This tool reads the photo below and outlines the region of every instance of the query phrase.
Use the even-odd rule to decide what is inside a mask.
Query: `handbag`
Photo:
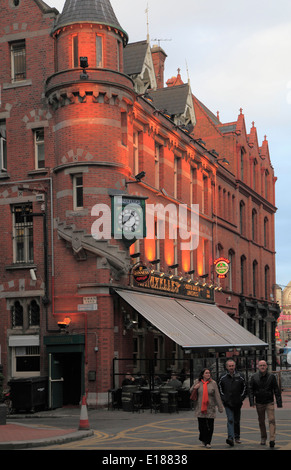
[[[190,398],[190,400],[195,401],[197,401],[198,397],[198,393],[196,388],[194,388],[191,393]]]

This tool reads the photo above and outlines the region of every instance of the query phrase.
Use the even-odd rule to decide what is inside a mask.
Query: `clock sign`
[[[112,222],[112,236],[117,239],[124,238],[128,240],[139,239],[146,237],[145,210],[145,198],[134,196],[135,197],[120,195],[122,196],[114,196],[113,199]]]

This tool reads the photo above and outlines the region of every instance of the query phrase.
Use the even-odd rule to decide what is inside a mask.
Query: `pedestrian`
[[[190,389],[190,394],[194,389],[197,390],[197,399],[194,403],[194,409],[195,415],[198,419],[199,439],[206,448],[211,448],[211,443],[214,430],[214,420],[216,416],[216,406],[221,414],[223,411],[223,405],[220,396],[217,384],[211,377],[211,373],[209,369],[203,369],[200,373],[198,378],[194,383]]]
[[[278,385],[277,380],[274,374],[268,372],[267,368],[268,368],[266,361],[262,360],[258,362],[258,371],[251,377],[249,391],[249,396],[250,406],[256,407],[261,436],[261,445],[266,445],[267,435],[265,420],[265,414],[267,414],[269,425],[269,436],[270,440],[269,443],[270,447],[275,447],[275,442],[276,424],[275,420],[274,397],[275,395],[277,406],[278,408],[282,408],[282,398],[281,391]]]
[[[218,386],[221,397],[227,416],[227,430],[228,436],[225,442],[231,446],[234,446],[234,443],[241,444],[240,435],[240,430],[241,408],[244,400],[247,394],[247,388],[245,379],[242,374],[236,371],[236,362],[232,359],[226,360],[226,372],[221,375],[218,384]]]

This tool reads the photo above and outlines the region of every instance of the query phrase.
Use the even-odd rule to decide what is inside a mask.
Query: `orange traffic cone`
[[[79,430],[89,430],[90,428],[88,417],[87,407],[86,402],[86,397],[84,396],[83,395],[82,400],[81,410],[80,417]]]

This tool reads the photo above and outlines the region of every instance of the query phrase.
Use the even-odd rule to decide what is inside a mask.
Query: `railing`
[[[154,359],[150,359],[142,358],[133,360],[133,358],[113,358],[112,387],[114,389],[121,387],[124,377],[128,371],[135,377],[143,376],[152,390],[159,379],[160,383],[167,383],[171,376],[172,372],[176,372],[177,378],[183,383],[187,379],[190,386],[196,378],[198,378],[200,371],[204,368],[209,368],[213,378],[217,381],[220,375],[225,369],[225,362],[229,357],[221,357],[213,355],[195,358],[181,359],[164,358],[159,360],[160,367],[157,371],[156,363]],[[280,383],[280,371],[291,371],[291,365],[287,360],[287,355],[270,356],[265,353],[262,354],[242,355],[234,356],[237,366],[237,370],[243,374],[248,382],[252,376],[257,370],[259,360],[265,359],[269,366],[269,370],[277,373]]]

